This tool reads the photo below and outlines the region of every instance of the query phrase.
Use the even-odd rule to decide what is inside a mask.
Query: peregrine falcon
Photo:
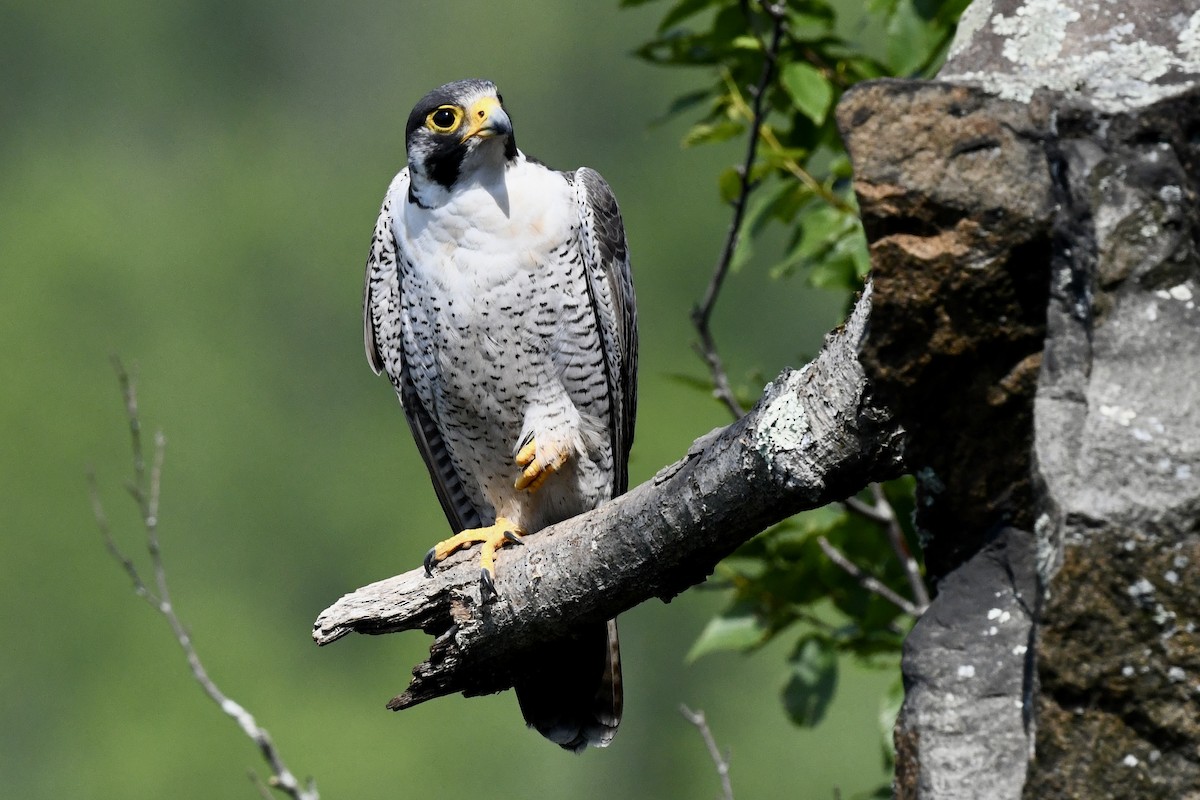
[[[482,598],[494,596],[495,551],[545,527],[594,508],[626,490],[636,404],[637,326],[629,259],[622,220],[611,187],[591,168],[559,173],[518,150],[512,124],[493,82],[467,79],[436,88],[415,104],[406,124],[407,166],[391,181],[376,225],[366,268],[364,322],[366,353],[373,369],[391,379],[454,535],[432,547],[425,559],[426,570],[458,549],[480,543]],[[515,691],[527,723],[565,749],[608,745],[622,717],[622,691],[616,622],[582,626],[574,638],[549,644],[522,662]]]

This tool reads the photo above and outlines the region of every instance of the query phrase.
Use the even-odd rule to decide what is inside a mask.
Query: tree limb
[[[797,512],[842,499],[871,482],[900,474],[902,432],[873,401],[857,355],[867,327],[872,290],[868,284],[847,324],[830,335],[818,358],[800,370],[782,372],[747,416],[696,441],[684,458],[620,498],[527,538],[526,547],[499,554],[496,585],[500,599],[480,606],[477,554],[469,551],[446,560],[431,579],[419,569],[366,586],[340,599],[318,617],[312,633],[317,644],[327,644],[351,632],[374,634],[419,629],[436,636],[429,659],[415,667],[413,683],[388,706],[399,710],[454,691],[474,696],[511,687],[514,665],[522,652],[539,643],[568,636],[582,622],[607,620],[653,596],[667,600],[709,575],[715,564],[761,530]]]

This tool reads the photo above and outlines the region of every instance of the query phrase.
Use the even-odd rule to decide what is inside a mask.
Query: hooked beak
[[[496,136],[504,136],[512,133],[512,125],[509,117],[495,97],[484,97],[475,102],[467,111],[468,122],[467,127],[462,137],[463,142],[472,137],[484,139]]]

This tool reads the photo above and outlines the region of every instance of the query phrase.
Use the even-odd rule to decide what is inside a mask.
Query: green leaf
[[[709,89],[701,89],[678,96],[670,103],[667,109],[662,115],[651,122],[649,126],[654,127],[665,123],[681,113],[692,109],[714,96],[714,92]]]
[[[708,6],[714,4],[715,0],[680,0],[675,6],[670,9],[660,22],[658,28],[659,34],[701,11]]]
[[[829,257],[816,264],[808,273],[808,283],[815,288],[837,290],[849,290],[855,288],[859,282],[855,263],[852,257],[846,255]]]
[[[894,738],[895,726],[904,698],[903,683],[899,675],[881,699],[878,720],[885,767],[890,771],[895,763],[895,742]]]
[[[688,148],[707,143],[726,141],[742,134],[745,128],[742,124],[729,120],[720,120],[712,123],[699,123],[693,126],[685,135],[682,142],[683,147]]]
[[[737,198],[741,191],[741,177],[738,168],[734,167],[728,167],[721,172],[718,178],[718,183],[720,198],[723,203],[730,203]]]
[[[760,185],[750,200],[744,221],[745,229],[752,236],[758,236],[772,218],[782,218],[781,210],[787,207],[792,197],[802,185],[790,180],[781,180],[767,186]]]
[[[738,273],[752,257],[754,251],[753,249],[752,238],[743,232],[737,239],[735,243],[734,250],[730,260],[729,270],[733,273]],[[743,398],[738,400],[743,403]]]
[[[742,652],[753,649],[764,642],[769,637],[769,632],[765,625],[749,604],[735,603],[732,607],[710,620],[685,657],[685,661],[690,663],[702,656],[710,653],[729,650]]]
[[[915,10],[922,18],[935,21],[945,26],[954,25],[968,5],[970,5],[970,0],[914,0],[913,4]]]
[[[798,232],[783,261],[773,267],[770,274],[773,278],[786,277],[798,269],[813,267],[822,273],[815,278],[810,274],[809,281],[824,288],[843,288],[849,290],[858,288],[857,276],[861,258],[856,249],[862,249],[861,260],[864,266],[869,263],[857,216],[823,203],[813,203],[800,216]],[[822,263],[829,259],[837,261],[822,267]]]
[[[826,7],[819,9],[808,9],[804,11],[788,11],[788,33],[794,40],[802,42],[811,42],[828,36],[833,30],[834,15],[832,10]]]
[[[733,38],[730,43],[731,47],[738,50],[749,51],[757,51],[762,49],[762,43],[758,38],[750,35],[741,35]]]
[[[838,677],[837,656],[829,639],[819,634],[810,634],[800,639],[789,659],[790,672],[788,680],[783,690],[783,701],[787,714],[795,724],[806,727],[813,727],[823,719],[835,692]]]
[[[928,59],[932,51],[944,40],[946,32],[945,26],[923,18],[910,2],[899,3],[888,24],[888,51],[887,56],[888,65],[892,73],[902,77],[915,76],[917,71]]]
[[[829,82],[819,70],[805,62],[794,62],[784,65],[781,71],[780,79],[798,110],[817,125],[821,125],[827,116],[833,97],[833,90]]]

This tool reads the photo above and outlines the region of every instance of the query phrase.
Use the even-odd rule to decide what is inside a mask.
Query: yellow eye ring
[[[464,116],[463,110],[456,106],[444,105],[439,107],[428,115],[425,125],[431,130],[438,133],[451,133],[460,126]]]

